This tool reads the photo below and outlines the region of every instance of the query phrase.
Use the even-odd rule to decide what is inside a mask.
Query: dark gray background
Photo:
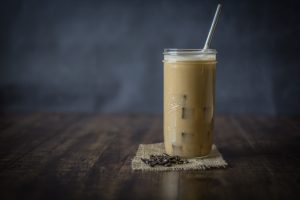
[[[218,1],[209,0],[205,1],[128,1],[40,0],[12,1],[1,1],[0,40],[1,44],[0,93],[0,111],[14,111],[18,112],[31,111],[109,112],[139,112],[162,113],[162,86],[163,82],[162,63],[162,48],[201,48],[203,44]],[[262,1],[221,1],[224,5],[212,46],[218,50],[218,59],[216,101],[218,113],[252,113],[276,115],[284,114],[293,115],[300,115],[299,46],[299,7],[294,0],[278,2],[260,0]]]

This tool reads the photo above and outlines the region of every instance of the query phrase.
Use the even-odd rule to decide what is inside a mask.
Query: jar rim
[[[200,49],[183,49],[169,48],[165,48],[163,54],[166,55],[187,55],[204,54],[217,54],[217,51],[214,49],[204,49],[206,50]]]

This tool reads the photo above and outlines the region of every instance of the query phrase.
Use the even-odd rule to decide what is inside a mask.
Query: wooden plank
[[[135,153],[137,149],[139,143],[143,142],[143,139],[147,134],[152,125],[152,118],[137,116],[131,116],[123,123],[127,125],[122,127],[122,131],[118,132],[116,140],[104,151],[99,159],[91,170],[89,174],[84,181],[86,186],[81,193],[86,195],[91,198],[108,198],[112,196],[116,197],[122,195],[122,186],[129,186],[131,175],[131,170],[130,165],[131,159]]]
[[[299,189],[299,184],[296,184],[300,177],[294,176],[296,172],[299,176],[299,170],[300,165],[299,160],[299,153],[294,147],[299,145],[299,141],[295,140],[294,136],[296,136],[295,132],[291,131],[284,121],[280,120],[279,118],[275,119],[263,117],[245,117],[247,116],[239,118],[240,123],[247,131],[249,135],[252,135],[256,142],[256,146],[255,148],[259,157],[256,159],[260,165],[265,169],[263,174],[266,178],[266,184],[262,187],[269,193],[268,196],[275,197],[282,199],[292,198],[295,194],[295,188],[289,186],[294,185]],[[279,181],[281,179],[287,179],[283,182]],[[256,177],[261,174],[256,173]]]
[[[4,131],[3,135],[6,135],[0,139],[1,145],[0,150],[0,172],[8,168],[13,167],[12,165],[25,155],[52,138],[61,133],[62,129],[69,126],[70,124],[75,122],[73,119],[77,117],[73,115],[66,117],[62,116],[58,114],[45,115],[34,115],[29,119],[33,119],[30,124],[26,125],[23,124],[14,128]],[[10,133],[6,134],[6,132],[14,132]],[[35,118],[38,117],[38,119]]]
[[[27,127],[33,124],[38,120],[40,120],[40,119],[42,115],[41,113],[35,113],[31,114],[25,113],[20,114],[12,113],[0,113],[0,136],[1,138],[4,137],[9,134],[17,134],[19,129],[24,129],[22,128]]]
[[[157,177],[158,174],[151,174],[135,172],[131,172],[131,168],[130,166],[131,162],[131,158],[135,155],[138,145],[142,143],[153,143],[162,142],[163,140],[162,117],[147,117],[144,121],[137,123],[137,125],[143,123],[144,125],[136,134],[144,133],[143,137],[136,142],[136,147],[129,153],[128,160],[128,165],[123,165],[119,172],[125,175],[118,181],[121,183],[122,187],[118,189],[116,195],[116,199],[141,199],[145,198],[145,194],[147,194],[147,198],[155,199],[156,198],[155,194],[159,193],[159,188],[154,186],[157,186],[159,180]],[[150,174],[153,178],[148,179]],[[115,184],[115,188],[117,188],[117,184]],[[143,186],[141,189],[141,184]],[[145,180],[146,177],[146,182]]]
[[[71,189],[65,189],[63,197],[83,194],[87,194],[80,192],[83,186],[80,182],[84,182],[87,172],[91,171],[95,162],[101,157],[100,166],[111,161],[112,158],[115,162],[111,166],[107,166],[107,171],[116,168],[121,168],[123,165],[115,165],[125,158],[121,158],[120,144],[125,144],[121,146],[132,147],[132,151],[135,151],[134,147],[128,141],[136,141],[140,138],[139,134],[143,135],[144,128],[142,128],[134,134],[129,134],[128,131],[120,131],[120,129],[131,129],[137,125],[135,124],[126,123],[128,120],[113,118],[110,121],[108,118],[102,119],[95,118],[87,118],[84,123],[79,121],[66,130],[63,131],[59,137],[47,142],[31,153],[23,157],[19,162],[23,167],[22,171],[26,171],[31,165],[35,166],[31,169],[31,173],[27,173],[25,178],[15,180],[19,174],[14,170],[5,172],[6,177],[8,177],[16,183],[21,184],[26,183],[26,187],[36,188],[36,190],[40,192],[33,195],[38,196],[48,191],[49,185],[40,183],[41,178],[53,181],[53,177],[59,176],[59,178],[55,180],[57,185]],[[117,136],[115,135],[117,129],[120,134],[119,138],[123,138],[123,140],[118,140],[111,146],[109,152],[104,150],[112,143],[105,139],[107,136],[110,140]],[[101,171],[106,167],[94,168]],[[90,191],[92,190],[90,186],[86,188]],[[94,173],[91,178],[97,177]],[[122,128],[122,123],[127,125]],[[42,155],[46,155],[48,155],[43,159]],[[100,151],[105,151],[103,155]],[[129,159],[126,155],[127,163]],[[59,145],[56,144],[58,140]],[[48,149],[52,150],[50,153]],[[98,193],[100,191],[94,190]]]
[[[189,172],[165,172],[161,173],[145,172],[131,172],[130,162],[140,143],[162,142],[162,116],[148,115],[106,115],[84,114],[39,114],[26,117],[10,116],[5,119],[1,118],[3,127],[3,135],[0,148],[4,153],[0,154],[2,170],[0,174],[0,199],[82,199],[86,198],[109,199],[289,199],[294,199],[299,196],[299,166],[299,146],[300,126],[298,118],[250,116],[219,116],[215,122],[215,141],[221,152],[230,165],[229,169]]]

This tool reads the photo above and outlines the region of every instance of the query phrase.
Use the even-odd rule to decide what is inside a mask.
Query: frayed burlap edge
[[[212,150],[210,154],[204,157],[200,157],[196,158],[188,159],[189,163],[185,164],[178,165],[174,165],[170,167],[159,166],[151,167],[147,165],[141,161],[141,158],[149,158],[149,157],[152,153],[153,155],[165,153],[164,144],[162,143],[155,143],[153,144],[140,144],[135,157],[132,160],[131,164],[132,170],[137,171],[135,170],[148,171],[169,171],[192,170],[205,170],[215,168],[226,168],[228,164],[227,163],[223,158],[221,154],[218,150],[216,146],[217,145],[213,145]]]

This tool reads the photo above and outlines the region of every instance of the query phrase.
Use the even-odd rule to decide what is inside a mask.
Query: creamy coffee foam
[[[164,55],[164,62],[168,62],[185,61],[212,61],[216,60],[216,55]]]

